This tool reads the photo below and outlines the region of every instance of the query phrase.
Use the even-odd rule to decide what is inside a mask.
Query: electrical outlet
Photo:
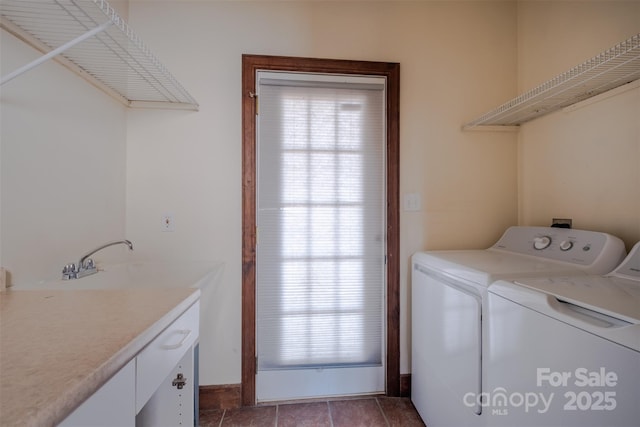
[[[175,231],[175,225],[174,218],[173,214],[164,214],[162,217],[161,228],[163,232],[171,232]]]
[[[567,228],[572,228],[572,219],[568,218],[552,218],[552,227]]]

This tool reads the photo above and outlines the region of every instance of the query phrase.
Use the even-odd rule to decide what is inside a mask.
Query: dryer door
[[[428,425],[471,425],[481,413],[482,407],[479,401],[482,386],[481,321],[481,296],[465,286],[416,264],[413,272],[412,305],[412,401]]]

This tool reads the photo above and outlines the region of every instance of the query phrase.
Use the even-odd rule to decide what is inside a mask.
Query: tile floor
[[[290,403],[267,406],[260,406],[223,410],[209,410],[200,412],[200,427],[244,426],[259,427],[359,427],[414,427],[425,426],[411,402],[409,398],[375,397],[343,400],[337,400],[302,403]]]

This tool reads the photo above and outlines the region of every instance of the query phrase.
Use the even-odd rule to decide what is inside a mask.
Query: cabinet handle
[[[182,335],[182,338],[178,343],[174,344],[166,344],[162,345],[163,350],[164,349],[169,350],[180,348],[191,334],[192,330],[176,330],[175,333],[178,334]]]

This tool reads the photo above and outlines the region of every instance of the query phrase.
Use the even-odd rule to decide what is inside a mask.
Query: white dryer
[[[418,252],[412,258],[412,401],[428,427],[450,426],[455,427],[484,425],[486,417],[482,397],[486,387],[484,359],[484,349],[487,344],[485,331],[487,287],[496,280],[514,280],[520,277],[544,277],[567,275],[605,274],[613,269],[625,256],[624,243],[619,239],[606,233],[546,227],[512,227],[507,229],[498,242],[490,248],[481,250],[459,250]]]
[[[549,427],[553,426],[610,427],[640,427],[640,241],[616,270],[605,276],[556,277],[533,279],[517,279],[515,283],[499,281],[489,287],[488,301],[490,314],[489,329],[488,393],[490,397],[486,407],[492,425]]]

